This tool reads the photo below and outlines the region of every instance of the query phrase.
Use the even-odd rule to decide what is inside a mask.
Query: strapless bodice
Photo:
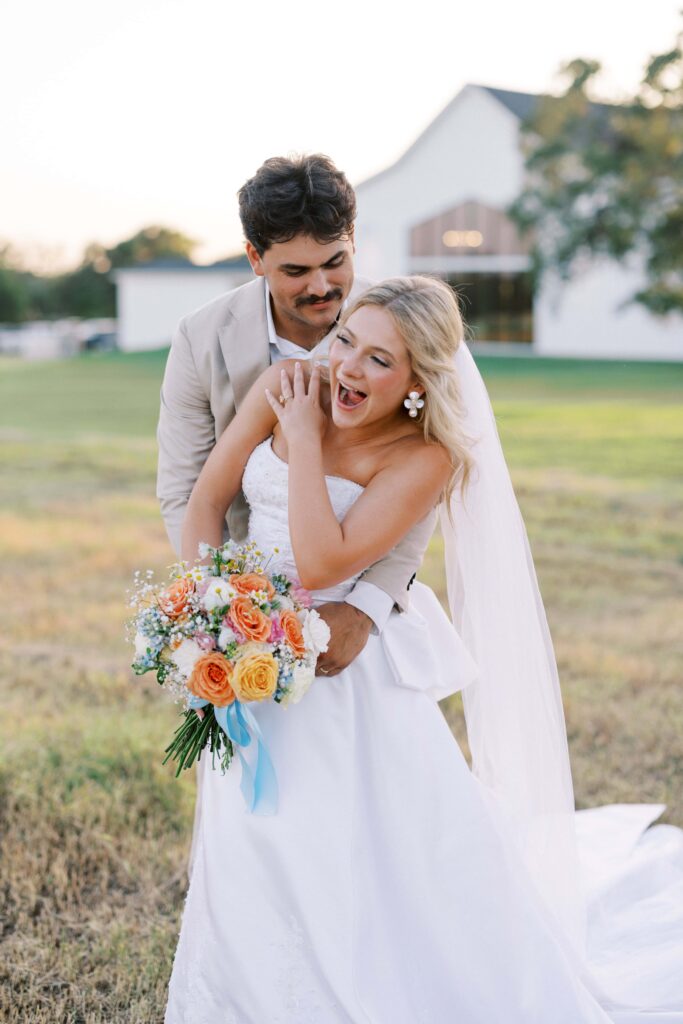
[[[288,518],[288,464],[273,452],[271,436],[255,448],[248,459],[243,476],[243,491],[250,509],[248,535],[248,540],[253,541],[266,556],[272,555],[268,571],[279,571],[291,578],[298,576],[290,541]],[[336,476],[326,476],[327,489],[337,519],[340,523],[364,489],[361,485],[348,479]],[[314,592],[313,596],[316,603],[343,600],[353,588],[361,573],[331,588]]]

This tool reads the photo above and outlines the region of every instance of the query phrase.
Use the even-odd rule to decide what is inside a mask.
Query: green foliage
[[[160,260],[177,259],[189,259],[196,245],[195,241],[175,230],[158,226],[149,226],[108,249],[96,242],[86,248],[81,265],[74,271],[60,276],[54,283],[57,307],[61,315],[88,317],[115,316],[115,285],[111,275],[113,270]]]
[[[85,262],[74,271],[60,276],[54,283],[57,311],[64,316],[76,316],[85,318],[106,316],[111,317],[115,315],[115,287],[113,282],[91,262]]]
[[[79,266],[75,270],[51,277],[39,276],[21,268],[19,257],[8,246],[0,249],[0,323],[17,323],[29,320],[73,316],[86,318],[97,317],[110,317],[115,315],[115,286],[111,274],[113,270],[159,260],[190,259],[196,245],[195,241],[174,230],[158,226],[150,226],[109,248],[97,243],[88,244]]]
[[[18,323],[25,319],[28,306],[28,300],[25,289],[22,285],[19,275],[12,269],[0,266],[0,323]]]
[[[130,238],[118,243],[110,249],[103,249],[98,246],[91,246],[85,255],[102,271],[107,260],[113,268],[125,267],[165,259],[189,259],[196,245],[195,241],[174,230],[158,226],[150,226],[140,231]]]
[[[16,257],[10,246],[6,245],[0,248],[0,323],[19,323],[27,318],[30,300],[27,287],[22,275],[16,265]]]
[[[524,189],[508,211],[520,228],[534,237],[532,268],[537,282],[550,271],[567,280],[588,257],[606,256],[620,261],[631,257],[644,260],[645,286],[629,299],[660,315],[683,308],[683,33],[679,33],[674,48],[650,59],[637,94],[620,106],[591,102],[589,94],[600,63],[577,59],[562,67],[569,83],[563,96],[541,98],[530,118],[522,125],[522,145],[527,167]]]
[[[54,278],[39,276],[23,268],[20,255],[9,245],[0,248],[0,323],[13,324],[36,319],[47,319],[57,315],[59,311]]]

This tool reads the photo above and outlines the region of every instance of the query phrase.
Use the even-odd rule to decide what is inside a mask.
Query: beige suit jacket
[[[180,556],[182,522],[191,491],[207,457],[257,377],[271,362],[265,303],[265,281],[260,277],[221,296],[182,319],[174,336],[165,371],[160,398],[160,414],[157,433],[159,451],[157,493],[169,538],[176,552]],[[388,593],[400,610],[406,610],[408,603],[408,589],[419,566],[434,526],[435,515],[429,514],[388,555],[365,571],[362,578]],[[226,519],[226,534],[241,543],[246,537],[249,510],[241,493],[229,509]],[[356,279],[350,295],[351,300],[370,283]]]

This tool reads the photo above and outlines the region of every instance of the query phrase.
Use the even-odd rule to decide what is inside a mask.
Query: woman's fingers
[[[296,362],[294,370],[294,397],[301,399],[305,398],[306,392],[303,370],[300,362]]]
[[[279,421],[283,422],[283,415],[290,400],[303,401],[308,397],[315,406],[319,404],[320,381],[321,377],[319,363],[313,363],[307,391],[304,371],[301,363],[296,361],[291,381],[288,373],[285,369],[281,369],[281,395],[279,399],[275,398],[269,389],[265,389],[267,400],[275,412]]]
[[[293,397],[293,394],[289,376],[286,370],[282,369],[281,372],[281,392],[284,399],[286,400]]]
[[[281,421],[281,415],[283,410],[283,406],[275,398],[267,387],[265,390],[266,399],[275,413],[278,421]]]
[[[314,362],[309,380],[308,393],[309,398],[315,403],[317,404],[319,400],[320,384],[321,377],[320,366],[319,362]]]

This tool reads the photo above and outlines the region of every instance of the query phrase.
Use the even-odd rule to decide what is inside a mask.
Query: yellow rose
[[[270,644],[253,641],[249,641],[239,646],[239,655],[240,659],[248,655],[267,653],[271,653],[271,649]]]
[[[266,652],[246,654],[235,663],[231,684],[237,698],[243,701],[258,701],[270,698],[275,692],[278,674],[278,665],[272,654]]]

